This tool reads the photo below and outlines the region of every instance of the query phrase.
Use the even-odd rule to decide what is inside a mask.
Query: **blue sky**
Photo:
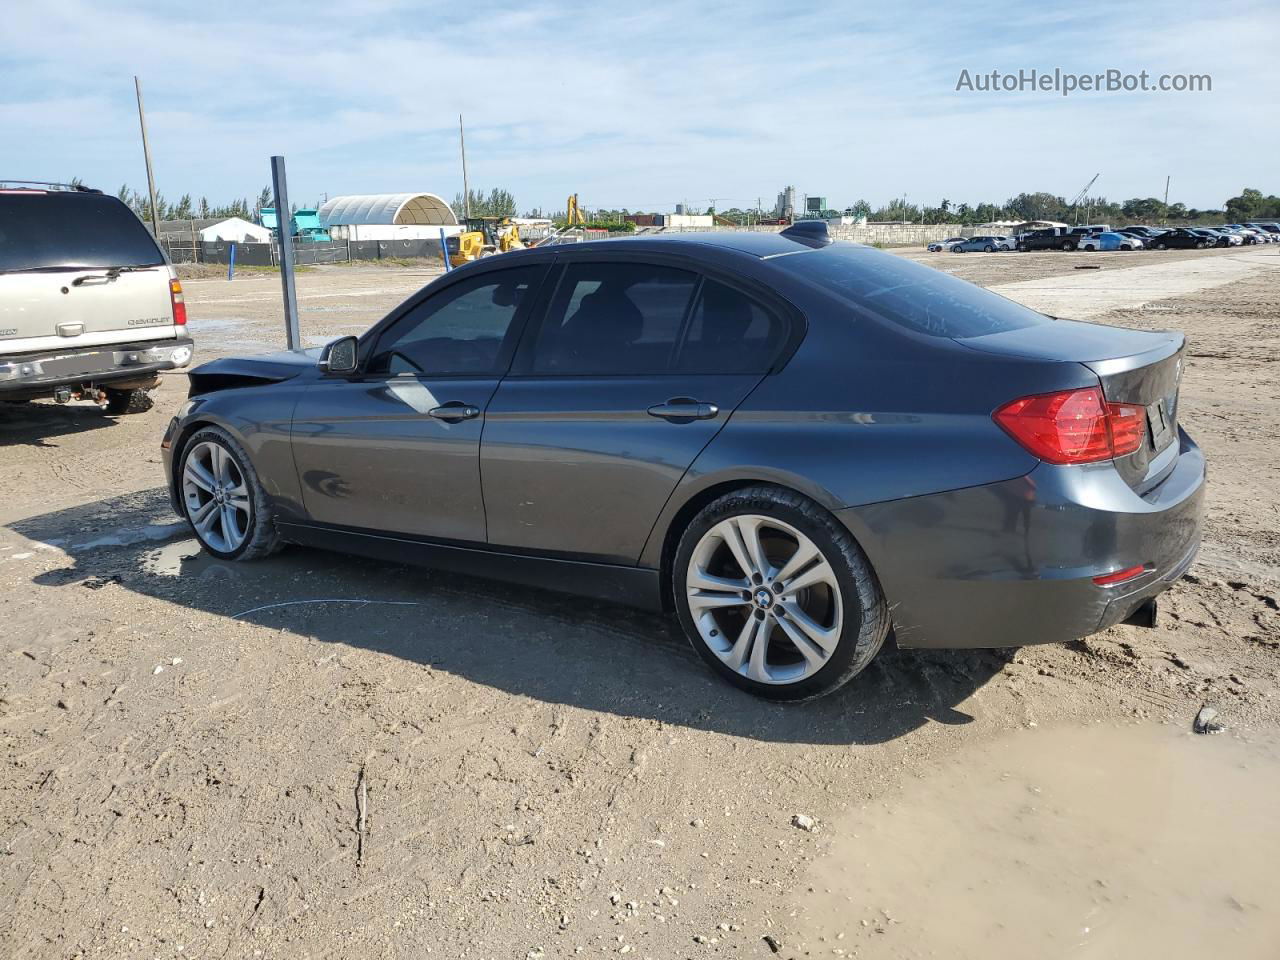
[[[456,124],[466,114],[471,185],[511,189],[521,207],[560,208],[571,191],[590,206],[669,211],[674,203],[769,206],[785,183],[843,206],[863,197],[876,206],[905,193],[912,202],[1001,200],[1026,189],[1072,196],[1097,171],[1096,193],[1114,199],[1161,194],[1171,174],[1171,197],[1197,207],[1217,206],[1246,186],[1280,193],[1274,78],[1280,9],[1276,3],[834,4],[602,2],[421,4],[386,0],[340,5],[295,2],[195,4],[62,1],[10,5],[0,43],[0,176],[33,179],[81,178],[105,189],[145,184],[133,96],[132,74],[142,76],[159,191],[173,200],[184,191],[219,202],[254,194],[269,181],[269,155],[285,153],[295,201],[348,193],[426,190],[450,197],[461,187]],[[1209,93],[973,93],[954,90],[960,73],[1056,68],[1076,72],[1210,73],[1214,88]]]

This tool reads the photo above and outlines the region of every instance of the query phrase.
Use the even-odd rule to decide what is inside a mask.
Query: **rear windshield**
[[[96,267],[158,265],[164,261],[149,233],[133,212],[116,198],[103,195],[67,193],[0,194],[0,272],[60,267]]]
[[[970,283],[905,258],[866,247],[837,243],[819,250],[775,258],[771,263],[886,321],[925,335],[959,339],[977,337],[1047,323],[1049,318]]]

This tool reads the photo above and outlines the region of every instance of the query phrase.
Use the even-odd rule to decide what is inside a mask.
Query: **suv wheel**
[[[1067,252],[1071,252],[1075,251],[1076,247],[1075,242],[1068,241],[1063,244],[1063,250]]]
[[[181,498],[185,514],[202,546],[214,556],[228,560],[249,560],[268,555],[280,546],[268,500],[245,449],[223,429],[211,427],[199,431],[189,441],[183,452],[180,476]]]
[[[152,409],[154,403],[149,393],[142,389],[120,389],[106,388],[106,410],[108,414],[115,416],[142,413]]]
[[[831,514],[799,494],[773,487],[754,487],[727,494],[705,507],[684,532],[676,552],[672,584],[679,619],[690,641],[709,666],[736,686],[767,699],[796,701],[814,698],[835,690],[863,670],[882,646],[889,629],[888,609],[874,572],[855,540]]]
[[[1168,249],[1167,244],[1163,241],[1155,243],[1155,249],[1158,250],[1163,251]]]

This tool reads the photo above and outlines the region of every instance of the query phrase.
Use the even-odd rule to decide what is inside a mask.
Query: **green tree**
[[[1062,197],[1044,192],[1022,193],[1006,201],[1005,208],[1012,216],[1024,220],[1050,220],[1065,221],[1068,205]]]
[[[517,215],[517,207],[514,197],[508,190],[493,187],[486,195],[483,190],[471,190],[469,195],[470,199],[470,216],[475,217],[508,217]],[[462,192],[457,192],[450,206],[459,218],[466,216],[466,205]]]
[[[174,206],[170,212],[171,218],[181,220],[192,219],[194,215],[192,199],[189,194],[183,194],[178,203]]]

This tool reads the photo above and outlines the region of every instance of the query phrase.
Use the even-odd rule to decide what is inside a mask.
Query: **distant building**
[[[782,220],[790,220],[794,218],[796,207],[796,192],[794,186],[787,186],[778,195],[774,210],[775,218]]]
[[[244,243],[269,243],[273,232],[267,228],[238,217],[232,217],[198,230],[201,241],[222,241]]]
[[[439,237],[442,228],[447,236],[460,233],[462,228],[448,203],[437,195],[425,193],[340,196],[330,199],[318,209],[318,223],[335,240],[431,239]]]
[[[667,228],[692,228],[697,229],[714,227],[714,217],[709,214],[695,214],[675,213],[655,215],[655,219],[660,221],[657,225]]]

